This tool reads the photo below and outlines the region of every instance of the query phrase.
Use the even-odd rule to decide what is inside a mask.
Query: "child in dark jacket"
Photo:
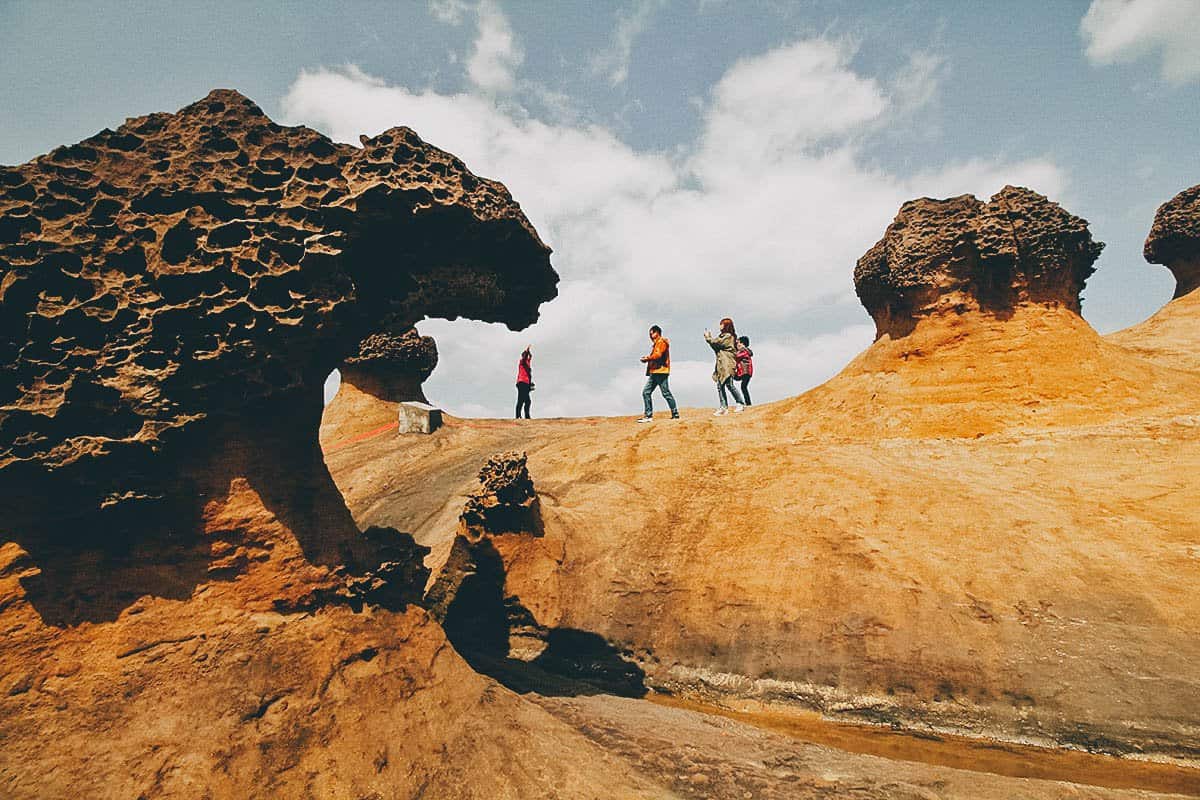
[[[753,351],[749,348],[750,341],[748,337],[742,336],[737,339],[738,344],[735,354],[735,378],[740,382],[741,390],[746,406],[752,405],[748,388],[753,372]]]

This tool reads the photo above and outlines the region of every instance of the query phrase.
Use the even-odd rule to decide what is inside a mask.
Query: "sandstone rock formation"
[[[538,627],[598,635],[615,653],[632,655],[650,687],[697,696],[800,705],[831,717],[1138,756],[1200,760],[1200,603],[1192,590],[1200,529],[1191,498],[1200,490],[1200,383],[1195,375],[1157,365],[1102,338],[1079,316],[1078,292],[1097,251],[1081,222],[1029,192],[1006,190],[995,203],[917,201],[859,266],[860,291],[881,326],[881,337],[831,381],[799,397],[757,407],[735,420],[684,410],[680,424],[646,431],[628,420],[450,421],[438,442],[416,442],[402,453],[372,440],[329,456],[331,468],[360,524],[401,525],[432,550],[426,562],[437,574],[453,535],[444,497],[470,493],[478,460],[499,449],[525,449],[541,500],[543,535],[532,541],[563,556],[554,570],[505,571],[504,602],[528,609]],[[982,262],[1006,277],[998,284],[975,269]],[[1007,225],[1008,245],[993,229]]]
[[[1144,255],[1147,261],[1168,266],[1177,281],[1174,297],[1178,298],[1200,287],[1200,184],[1183,191],[1159,207],[1144,246]]]
[[[355,437],[396,423],[399,403],[407,401],[429,402],[421,387],[437,365],[437,348],[434,338],[420,335],[414,327],[401,332],[379,331],[370,334],[359,343],[356,351],[339,366],[340,381],[337,393],[325,409],[322,419],[321,438],[325,447],[352,441]]]
[[[1200,184],[1183,191],[1159,208],[1144,247],[1144,255],[1149,262],[1166,265],[1177,279],[1173,299],[1149,319],[1106,337],[1108,341],[1129,349],[1140,357],[1165,366],[1196,372],[1200,371],[1200,295],[1200,211]]]
[[[342,380],[389,401],[419,400],[427,402],[421,386],[436,366],[438,358],[436,344],[432,337],[421,336],[414,327],[401,333],[379,332],[371,334],[360,342],[357,353],[345,360],[340,368]]]
[[[527,468],[527,454],[511,451],[490,456],[479,472],[479,486],[468,494],[459,519],[458,528],[444,557],[435,556],[441,563],[426,592],[426,607],[442,622],[455,646],[480,668],[488,670],[491,665],[512,658],[528,662],[546,651],[548,629],[506,589],[510,571],[552,580],[562,561],[562,552],[541,542],[542,528],[540,504]]]
[[[888,334],[894,338],[908,334],[919,319],[978,310],[1002,317],[1023,303],[1054,304],[1079,312],[1079,295],[1104,244],[1092,241],[1086,221],[1072,215],[1043,196],[1025,188],[1007,186],[985,203],[968,194],[940,201],[926,198],[905,202],[880,241],[858,260],[854,275],[857,294],[876,323],[878,338]]]
[[[205,553],[195,554],[204,506],[227,493],[232,480],[244,478],[301,541],[313,562],[364,570],[381,560],[354,527],[325,469],[316,441],[323,378],[382,324],[401,331],[423,316],[467,316],[522,327],[536,319],[538,304],[554,296],[556,279],[545,247],[502,185],[472,175],[459,160],[424,143],[409,129],[395,128],[354,146],[338,145],[310,129],[279,127],[236,91],[218,91],[174,114],[150,114],[18,167],[0,169],[1,364],[7,378],[0,404],[0,506],[6,532],[32,552],[45,572],[98,548],[113,564],[151,538],[171,554],[175,574],[129,584],[102,576],[82,591],[75,580],[51,580],[51,594],[120,592],[128,602],[145,590],[185,597],[204,570]],[[138,576],[143,551],[122,574]],[[96,613],[111,616],[121,600]]]
[[[387,527],[356,528],[324,464],[316,442],[323,380],[372,330],[406,328],[425,315],[470,316],[523,327],[556,289],[548,252],[502,185],[472,175],[461,162],[399,127],[349,148],[304,128],[280,128],[237,92],[218,91],[175,114],[152,114],[17,167],[0,167],[0,370],[0,683],[0,795],[7,797],[135,797],[424,796],[469,797],[555,797],[560,780],[595,798],[617,794],[668,796],[602,755],[571,729],[468,669],[424,610],[416,607],[428,575],[412,537]],[[468,761],[482,772],[464,778]]]

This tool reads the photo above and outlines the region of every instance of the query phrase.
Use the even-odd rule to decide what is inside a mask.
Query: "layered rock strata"
[[[978,311],[1000,316],[1011,314],[1015,307],[1028,303],[1060,306],[1079,313],[1080,293],[1104,244],[1093,241],[1085,220],[1072,215],[1037,192],[1008,185],[985,203],[968,194],[943,200],[923,198],[905,202],[883,236],[856,264],[854,277],[857,294],[877,325],[876,339],[889,334],[893,339],[908,334],[920,319]]]

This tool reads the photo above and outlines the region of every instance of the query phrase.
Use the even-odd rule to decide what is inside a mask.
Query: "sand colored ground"
[[[542,502],[545,536],[510,553],[505,591],[548,629],[566,628],[598,633],[642,667],[651,686],[709,697],[747,697],[814,707],[830,716],[1134,755],[1194,759],[1200,751],[1200,604],[1193,591],[1200,560],[1200,521],[1193,506],[1200,484],[1200,376],[1161,365],[1102,339],[1072,312],[1026,307],[1007,319],[976,315],[924,323],[903,339],[882,338],[827,384],[799,397],[714,420],[707,409],[686,409],[682,420],[634,426],[631,418],[515,421],[453,420],[431,437],[380,435],[346,446],[323,438],[331,470],[360,524],[393,524],[434,548],[428,562],[443,558],[464,497],[482,460],[499,450],[524,449]]]

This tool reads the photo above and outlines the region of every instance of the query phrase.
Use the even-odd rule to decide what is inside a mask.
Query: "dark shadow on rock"
[[[211,571],[213,542],[271,550],[273,541],[251,541],[254,532],[238,529],[203,532],[205,505],[226,499],[234,480],[243,479],[265,507],[294,538],[308,562],[339,570],[341,590],[320,598],[322,602],[369,603],[395,609],[419,600],[428,572],[421,561],[428,550],[416,544],[410,535],[388,528],[358,529],[325,464],[317,442],[318,404],[291,412],[263,409],[255,417],[260,424],[236,427],[205,425],[172,442],[173,457],[131,449],[127,458],[108,457],[113,471],[98,475],[84,460],[48,475],[37,468],[9,469],[0,498],[0,541],[12,540],[25,550],[37,571],[20,578],[26,596],[45,624],[59,627],[112,621],[142,596],[187,600],[202,582],[235,579],[248,565],[242,564],[218,571]],[[139,497],[122,496],[119,502],[105,503],[116,487],[138,486]]]
[[[446,611],[443,626],[452,645],[475,670],[496,680],[508,688],[521,693],[533,692],[549,696],[573,696],[607,694],[639,698],[647,693],[644,671],[598,634],[571,628],[545,628],[539,625],[531,612],[515,598],[504,596],[505,572],[503,562],[492,543],[485,539],[472,545],[473,570],[462,582]],[[540,654],[530,660],[510,657],[510,649],[517,640],[524,642],[526,650],[541,649]]]

